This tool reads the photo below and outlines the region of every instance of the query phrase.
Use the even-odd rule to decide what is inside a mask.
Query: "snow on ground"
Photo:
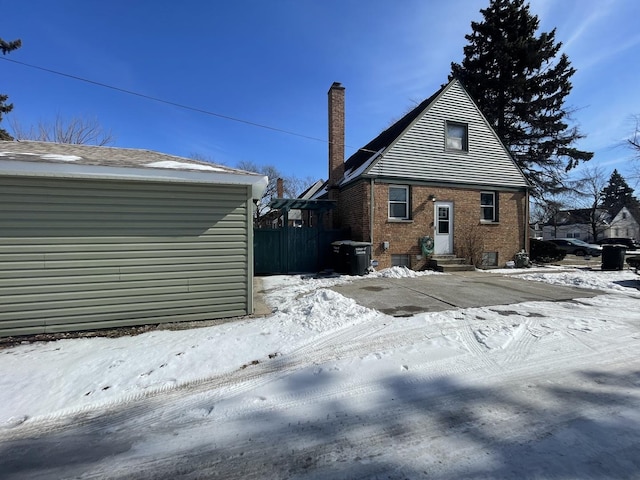
[[[129,337],[68,339],[24,344],[0,350],[0,439],[18,460],[0,460],[0,468],[16,468],[22,455],[43,456],[34,439],[40,431],[50,444],[66,445],[51,428],[77,428],[81,439],[96,417],[114,418],[106,433],[132,431],[119,442],[130,447],[100,446],[106,458],[60,466],[41,477],[78,476],[87,472],[98,478],[152,478],[162,472],[189,472],[185,459],[212,458],[224,451],[224,462],[199,469],[200,475],[227,472],[227,478],[248,477],[252,467],[263,478],[274,478],[285,469],[292,478],[316,470],[316,478],[378,478],[420,478],[430,471],[437,478],[462,478],[473,473],[482,478],[507,478],[525,464],[534,478],[546,478],[578,460],[571,449],[594,449],[588,434],[598,437],[604,457],[594,467],[596,473],[632,445],[637,453],[640,424],[640,380],[638,360],[640,338],[639,277],[630,271],[606,272],[567,267],[495,271],[486,274],[506,274],[533,281],[603,290],[607,294],[569,302],[537,302],[426,313],[399,320],[362,306],[328,288],[337,284],[360,281],[359,277],[276,276],[264,278],[265,299],[275,310],[266,318],[248,318],[216,326],[173,331],[160,330]],[[372,274],[390,279],[425,274],[398,267]],[[623,478],[640,467],[630,454],[613,478]],[[28,434],[33,450],[10,443]],[[527,462],[510,464],[508,456],[532,455]],[[139,472],[139,459],[144,459],[147,477]],[[64,457],[63,446],[49,454]],[[546,467],[538,465],[542,455],[550,462]],[[262,454],[274,462],[269,471]],[[587,478],[579,467],[574,478]]]
[[[384,269],[380,271],[371,273],[368,277],[387,278],[412,278],[429,275],[446,275],[446,274],[438,272],[428,270],[422,271],[415,271],[410,269],[406,267],[391,267],[393,268]]]

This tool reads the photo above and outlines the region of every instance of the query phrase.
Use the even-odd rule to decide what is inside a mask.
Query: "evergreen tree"
[[[21,45],[21,41],[17,40],[9,42],[7,42],[0,38],[0,50],[4,56],[5,55],[14,50],[18,49]],[[2,119],[2,115],[10,112],[13,108],[13,104],[7,104],[8,96],[6,95],[0,94],[0,122]],[[0,129],[0,140],[13,140],[13,138],[8,132],[1,128]]]
[[[570,80],[575,71],[565,53],[556,59],[562,44],[555,41],[555,30],[535,36],[539,25],[538,17],[531,14],[525,0],[490,0],[489,7],[480,11],[485,20],[471,23],[472,33],[465,36],[469,43],[465,46],[462,64],[452,63],[450,78],[458,78],[468,90],[534,188],[534,195],[539,196],[545,193],[561,193],[566,172],[582,161],[590,160],[594,153],[578,150],[572,146],[576,140],[584,137],[577,128],[568,126],[570,113],[564,106],[564,102],[572,87]]]
[[[606,186],[602,189],[601,198],[601,206],[605,209],[612,215],[617,214],[622,207],[626,207],[632,210],[636,209],[640,207],[640,203],[633,195],[634,189],[630,187],[617,170],[614,170]]]

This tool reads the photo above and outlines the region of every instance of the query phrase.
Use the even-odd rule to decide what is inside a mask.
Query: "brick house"
[[[372,242],[372,259],[377,260],[380,269],[403,264],[417,270],[427,267],[429,261],[455,256],[463,257],[480,266],[503,266],[528,245],[528,182],[481,112],[459,81],[454,79],[344,161],[345,88],[334,82],[329,91],[329,179],[314,197],[337,200],[337,206],[328,219],[330,229],[350,227],[352,240]]]

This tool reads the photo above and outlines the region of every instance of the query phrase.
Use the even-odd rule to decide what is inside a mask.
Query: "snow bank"
[[[565,271],[553,273],[534,273],[519,275],[517,277],[527,280],[549,283],[550,284],[572,286],[582,288],[616,292],[623,292],[634,295],[633,289],[630,292],[629,285],[637,282],[640,288],[640,283],[638,275],[628,270],[606,272],[608,271],[578,270]]]
[[[447,275],[441,272],[429,271],[415,271],[408,268],[404,266],[396,266],[398,267],[393,267],[369,274],[368,277],[381,278],[412,278],[429,275]]]

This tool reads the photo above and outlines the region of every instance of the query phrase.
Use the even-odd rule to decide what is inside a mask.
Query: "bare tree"
[[[640,181],[640,114],[631,116],[635,124],[633,132],[630,138],[627,139],[628,143],[627,145],[634,153],[634,157],[633,174],[630,178],[635,181],[637,186]]]
[[[195,160],[206,162],[214,163],[220,165],[226,165],[224,162],[218,161],[214,159],[215,158],[209,155],[197,152],[193,152],[188,155],[188,158]]]
[[[566,207],[566,199],[562,195],[546,193],[538,197],[532,197],[532,201],[530,213],[530,223],[543,225],[547,224],[551,224],[554,228],[553,236],[557,238],[558,214],[562,209]]]
[[[13,135],[16,140],[30,140],[72,144],[84,144],[100,146],[110,145],[115,142],[115,138],[111,131],[104,128],[95,117],[87,117],[77,116],[66,119],[57,114],[53,121],[39,121],[36,126],[32,126],[27,129],[22,126],[17,119],[11,118],[9,122]]]
[[[610,227],[609,218],[609,213],[602,206],[603,192],[608,182],[609,175],[599,166],[589,166],[584,169],[584,175],[576,182],[574,191],[582,200],[583,207],[588,213],[588,217],[590,233],[594,241],[597,241],[600,235]]]
[[[536,198],[532,198],[530,209],[530,223],[541,223],[543,224],[551,221],[558,211],[565,207],[565,200],[558,195],[543,195]]]
[[[635,124],[635,129],[632,135],[628,140],[631,148],[635,151],[635,155],[638,160],[640,160],[640,114],[634,116]]]

